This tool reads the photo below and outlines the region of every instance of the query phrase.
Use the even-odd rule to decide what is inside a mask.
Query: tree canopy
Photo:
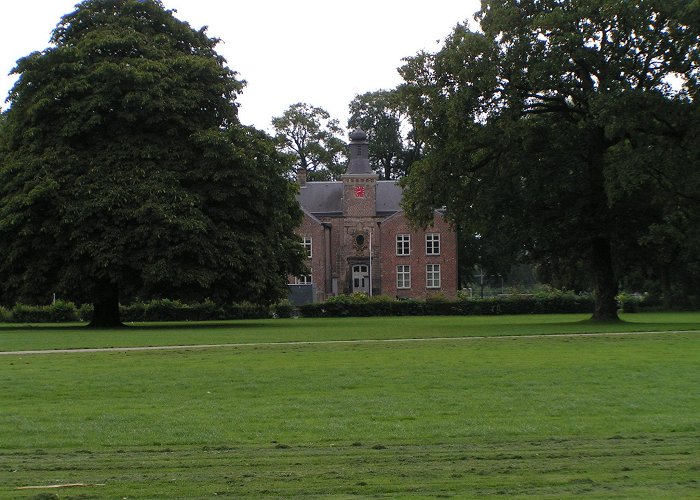
[[[339,137],[343,132],[339,125],[337,119],[332,118],[328,112],[322,108],[303,103],[292,104],[281,116],[272,119],[272,124],[276,132],[276,138],[279,150],[293,158],[295,172],[305,174],[309,180],[317,181],[330,180],[337,180],[344,171],[346,145]]]
[[[268,302],[282,296],[287,273],[301,272],[301,248],[293,232],[301,217],[292,186],[282,177],[290,165],[276,151],[271,137],[238,123],[235,100],[244,85],[215,50],[218,41],[180,21],[157,0],[86,0],[61,19],[52,36],[52,46],[19,60],[15,72],[19,77],[11,93],[0,139],[0,301],[42,303],[54,292],[62,298],[95,304],[94,325],[118,324],[118,301],[164,297],[188,300],[249,301]]]
[[[427,221],[435,207],[446,206],[450,218],[468,234],[498,238],[501,252],[521,255],[554,268],[572,269],[585,261],[596,298],[595,319],[617,318],[615,298],[622,275],[632,267],[639,269],[653,261],[661,265],[679,239],[692,239],[690,220],[697,221],[698,151],[697,147],[699,42],[698,4],[679,0],[539,0],[484,0],[477,18],[481,29],[470,29],[468,24],[457,26],[438,53],[418,53],[401,68],[415,121],[426,144],[424,159],[413,166],[406,183],[405,207],[414,220]]]
[[[413,130],[407,122],[408,118],[404,101],[398,91],[394,89],[369,92],[356,96],[351,102],[349,107],[350,113],[348,124],[349,129],[360,128],[368,133],[369,141],[369,160],[372,167],[384,180],[396,179],[404,176],[412,162],[418,159],[420,152],[420,144],[415,142]]]

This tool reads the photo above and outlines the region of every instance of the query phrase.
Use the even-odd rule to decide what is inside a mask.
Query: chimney
[[[302,167],[297,172],[297,181],[300,187],[302,187],[302,188],[306,186],[307,178],[307,171],[306,169]]]
[[[346,172],[348,174],[373,174],[368,157],[369,154],[368,149],[369,143],[367,134],[359,128],[350,133],[349,158],[348,166]]]

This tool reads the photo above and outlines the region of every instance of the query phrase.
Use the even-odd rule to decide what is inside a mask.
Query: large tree
[[[692,146],[698,116],[692,112],[697,82],[699,48],[697,10],[684,0],[484,0],[477,16],[479,31],[458,25],[439,52],[411,57],[401,70],[427,145],[425,159],[413,168],[407,181],[406,208],[415,219],[426,221],[433,208],[445,205],[452,219],[465,231],[476,234],[500,233],[503,250],[572,268],[586,261],[595,296],[595,320],[617,319],[616,302],[623,253],[639,248],[669,206],[693,205],[678,179],[697,176],[697,154],[691,162],[685,149]],[[633,258],[640,253],[626,253]]]
[[[304,103],[297,103],[290,106],[281,116],[273,118],[272,123],[275,130],[278,147],[281,152],[288,154],[293,158],[295,173],[307,176],[309,180],[321,181],[326,180],[337,180],[344,171],[346,150],[346,144],[340,138],[343,132],[337,119],[331,117],[325,109]]]
[[[235,100],[243,85],[214,49],[218,41],[180,21],[157,0],[87,0],[61,19],[51,38],[52,46],[19,60],[15,72],[20,76],[10,95],[10,107],[2,124],[0,182],[0,301],[44,302],[52,293],[75,301],[94,303],[93,326],[119,325],[118,301],[166,296],[186,300],[251,301],[270,302],[283,294],[286,274],[300,272],[300,245],[292,232],[301,218],[292,186],[282,177],[290,165],[276,152],[272,138],[238,123]]]

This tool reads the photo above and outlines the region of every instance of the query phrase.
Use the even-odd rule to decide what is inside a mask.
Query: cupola
[[[349,134],[350,141],[349,148],[349,160],[346,174],[354,175],[373,174],[369,161],[369,143],[367,134],[358,127]]]

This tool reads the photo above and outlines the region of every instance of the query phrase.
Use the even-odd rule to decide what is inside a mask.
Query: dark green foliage
[[[291,318],[296,314],[296,309],[294,305],[290,301],[286,299],[274,305],[273,310],[275,317],[280,318]]]
[[[54,46],[21,59],[15,71],[20,77],[10,96],[11,105],[1,126],[0,159],[0,303],[41,302],[51,291],[80,303],[95,303],[94,323],[118,323],[118,303],[140,298],[170,297],[190,302],[208,298],[223,303],[247,300],[269,304],[285,294],[286,273],[301,272],[301,251],[293,231],[301,217],[292,188],[282,176],[288,169],[287,159],[277,153],[270,137],[238,123],[235,100],[243,85],[214,49],[218,41],[178,20],[156,0],[87,0],[62,19],[51,38]]]
[[[209,300],[199,303],[186,304],[176,300],[162,299],[144,303],[135,303],[121,307],[121,314],[124,321],[133,322],[187,321],[209,321],[243,319],[258,319],[270,317],[270,309],[266,306],[247,303],[223,305],[219,305]]]
[[[11,311],[1,306],[0,307],[0,323],[10,322],[11,320]]]
[[[292,105],[280,116],[272,119],[272,124],[276,133],[275,137],[279,150],[292,158],[295,172],[302,172],[307,174],[308,180],[317,181],[337,180],[345,170],[346,144],[340,137],[342,131],[337,120],[331,117],[325,109],[304,103],[297,103]]]
[[[617,299],[621,312],[632,313],[639,312],[640,308],[645,301],[643,297],[621,293],[619,294]]]
[[[78,310],[78,316],[80,321],[86,322],[91,320],[94,312],[94,308],[93,304],[85,303],[80,306]]]
[[[326,302],[300,306],[299,313],[305,317],[433,316],[459,315],[550,314],[587,313],[592,311],[592,297],[585,295],[579,295],[569,292],[552,291],[525,295],[516,295],[485,298],[462,298],[453,302],[439,295],[430,297],[423,301],[415,300],[397,300],[384,296],[369,297],[364,294],[341,295],[329,298]],[[147,302],[138,302],[120,306],[122,320],[128,322],[192,321],[210,321],[270,318],[273,314],[279,318],[291,318],[298,311],[290,302],[284,301],[270,307],[245,302],[237,304],[219,305],[210,300],[187,304],[178,300],[160,299]],[[51,323],[89,321],[93,311],[91,304],[86,304],[78,308],[71,302],[58,301],[48,306],[32,306],[17,304],[10,310],[0,308],[0,322],[31,323]],[[620,294],[617,299],[620,310],[627,313],[658,309],[660,304],[654,297]]]
[[[416,316],[534,314],[565,313],[590,313],[593,309],[593,299],[589,296],[582,296],[569,293],[560,293],[543,296],[509,296],[479,299],[466,299],[454,301],[439,298],[422,301],[410,300],[395,300],[384,296],[360,298],[353,296],[337,296],[323,303],[309,304],[300,307],[301,316],[308,317]]]
[[[74,303],[59,300],[50,305],[44,306],[32,306],[21,304],[16,304],[9,312],[4,321],[16,323],[50,323],[75,322],[79,320],[79,312]]]
[[[209,300],[199,303],[187,304],[177,300],[161,299],[148,302],[139,302],[120,306],[121,320],[128,322],[198,321],[211,321],[270,318],[271,312],[268,306],[245,302],[237,304],[218,305]],[[17,303],[11,310],[0,308],[0,322],[17,323],[43,323],[82,322],[90,321],[94,310],[91,304],[85,304],[78,309],[72,302],[57,301],[53,304],[46,306],[31,306]]]
[[[245,319],[263,319],[271,317],[271,310],[267,305],[263,305],[246,302],[226,305],[223,308],[224,319],[240,320]]]
[[[405,175],[411,163],[419,158],[421,145],[415,141],[415,135],[410,127],[406,126],[409,118],[406,112],[406,108],[397,90],[380,90],[375,92],[369,92],[355,97],[350,104],[350,117],[348,123],[350,129],[360,128],[368,133],[369,143],[369,160],[372,167],[380,177],[385,180],[401,178]]]
[[[195,305],[188,305],[176,300],[165,299],[161,299],[145,303],[135,303],[124,306],[121,306],[121,315],[124,321],[132,322],[139,321],[184,321],[196,319],[218,319],[222,314],[221,309],[216,307],[213,303],[209,302]],[[199,313],[206,311],[204,315]]]
[[[495,267],[490,273],[499,272],[499,262],[492,257],[523,258],[542,265],[554,282],[576,287],[590,280],[596,301],[595,319],[616,318],[615,298],[620,280],[635,269],[657,280],[670,279],[675,263],[689,269],[697,265],[698,196],[697,97],[700,46],[696,7],[682,1],[564,0],[519,1],[484,1],[478,17],[482,31],[458,25],[437,54],[422,53],[408,60],[401,71],[406,83],[402,89],[426,146],[424,159],[413,166],[406,183],[405,208],[411,217],[425,224],[435,208],[446,206],[448,215],[465,234],[478,236],[484,263]],[[576,269],[587,270],[582,280]]]
[[[377,296],[369,297],[365,294],[359,293],[348,295],[341,295],[330,297],[327,301],[320,303],[308,304],[300,306],[300,314],[304,317],[331,317],[354,316],[410,316],[427,314],[424,301],[404,300],[400,301],[386,296]]]

